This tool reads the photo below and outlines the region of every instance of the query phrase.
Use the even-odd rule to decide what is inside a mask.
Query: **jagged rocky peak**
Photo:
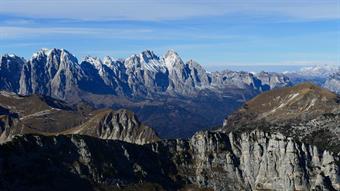
[[[165,63],[168,69],[170,70],[177,67],[183,67],[184,65],[184,63],[181,58],[178,54],[178,53],[173,50],[168,50],[165,55],[164,58]]]
[[[78,61],[76,57],[68,51],[64,49],[59,49],[55,48],[49,49],[44,48],[33,54],[31,61],[34,60],[47,59],[47,61],[55,64],[60,63],[67,63],[78,64]]]
[[[150,60],[159,60],[159,58],[153,51],[149,50],[146,50],[140,53],[140,57],[145,61],[143,62],[148,62]]]
[[[153,129],[141,123],[137,118],[135,114],[125,109],[121,109],[116,111],[109,109],[97,111],[92,114],[93,116],[88,121],[72,130],[68,133],[77,134],[81,134],[95,137],[103,139],[120,140],[132,143],[140,144],[144,144],[154,142],[159,140],[158,136]]]
[[[46,69],[50,69],[50,73],[53,70],[58,70],[59,68],[63,69],[72,68],[70,69],[79,68],[78,59],[72,54],[68,51],[64,49],[60,49],[54,48],[51,49],[42,49],[35,53],[33,55],[29,61],[28,60],[28,64],[31,64],[33,68],[39,66],[37,65],[41,65],[41,67],[45,67]]]
[[[6,62],[4,61],[10,62],[12,60],[19,60],[23,62],[25,62],[25,59],[22,57],[20,57],[15,54],[9,54],[7,53],[3,55],[0,55],[0,58],[1,62]]]
[[[263,90],[268,90],[276,88],[291,86],[292,84],[287,76],[284,75],[279,73],[271,73],[263,71],[257,74],[256,73],[256,77],[261,80],[262,84],[267,84],[268,86],[268,88]]]
[[[206,71],[202,65],[201,65],[197,62],[191,59],[186,63],[188,65],[191,70],[196,70],[197,72],[198,73],[202,73],[200,74],[206,73]]]
[[[8,91],[17,92],[19,91],[19,85],[20,87],[19,81],[21,73],[22,68],[25,63],[26,62],[24,58],[19,57],[13,54],[5,54],[0,57],[0,89]]]
[[[24,65],[21,75],[20,82],[20,88],[19,93],[24,95],[28,95],[34,93],[51,96],[56,98],[63,99],[76,95],[77,86],[77,82],[83,75],[79,65],[76,57],[67,51],[63,49],[58,49],[55,48],[51,49],[43,49],[34,54],[30,60]]]
[[[96,66],[99,66],[103,64],[101,59],[99,57],[85,56],[84,61],[88,62]]]
[[[149,50],[145,50],[139,54],[135,54],[126,59],[125,59],[124,63],[125,65],[128,69],[133,71],[141,69],[149,72],[165,72],[166,68],[165,68],[163,60],[158,57],[154,52]]]
[[[203,67],[202,65],[201,65],[197,62],[191,59],[186,63],[190,71],[190,75],[193,81],[195,86],[200,87],[208,87],[210,84],[212,80],[211,77]]]
[[[110,68],[112,69],[116,69],[116,68],[121,66],[123,64],[124,60],[118,59],[114,59],[114,58],[109,56],[105,56],[103,59],[103,64],[104,64]]]
[[[172,49],[169,50],[165,53],[164,58],[167,58],[175,60],[176,59],[180,58],[180,57],[176,51]]]

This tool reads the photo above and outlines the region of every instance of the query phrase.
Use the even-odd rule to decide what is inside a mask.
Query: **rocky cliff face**
[[[18,92],[20,87],[19,81],[20,79],[21,71],[25,62],[25,60],[24,59],[14,55],[9,55],[7,54],[0,57],[0,89],[3,90],[13,92]]]
[[[232,133],[228,135],[226,134],[204,132],[198,133],[192,138],[190,142],[193,154],[194,174],[191,178],[200,186],[213,188],[215,190],[317,190],[336,190],[340,189],[339,158],[333,153],[326,151],[320,151],[317,147],[298,142],[281,134],[271,134],[256,130],[251,132],[238,135]]]
[[[128,188],[137,190],[147,186],[149,190],[154,189],[176,190],[191,185],[197,189],[232,190],[340,190],[340,175],[339,156],[331,152],[321,150],[314,146],[302,143],[279,134],[273,134],[255,130],[255,131],[239,134],[230,133],[230,134],[207,132],[196,133],[190,140],[175,140],[163,141],[147,145],[141,146],[114,141],[105,141],[77,135],[52,137],[30,136],[17,137],[13,141],[0,146],[0,161],[1,173],[6,173],[1,175],[0,188],[11,190],[27,187],[33,190],[38,187],[42,189],[47,188],[57,190],[66,187],[70,184],[59,184],[63,182],[72,182],[72,187],[77,188],[85,187],[89,190],[101,188]],[[39,184],[33,184],[28,177],[39,177]]]
[[[283,87],[292,86],[292,83],[287,76],[284,75],[279,73],[273,73],[263,72],[258,73],[260,74],[256,74],[256,76],[262,83],[262,90],[264,91]]]
[[[33,55],[31,59],[26,62],[19,57],[6,55],[1,57],[1,70],[4,77],[9,74],[15,74],[16,78],[11,78],[10,82],[5,79],[1,80],[2,83],[8,83],[1,86],[4,91],[9,89],[22,95],[37,94],[47,95],[55,98],[72,101],[75,95],[83,95],[79,92],[98,94],[105,94],[113,96],[142,97],[152,97],[165,94],[174,95],[189,96],[195,94],[203,89],[213,91],[227,89],[230,85],[241,89],[250,88],[261,91],[289,85],[289,79],[282,75],[271,73],[262,73],[257,76],[247,73],[230,72],[214,73],[207,73],[204,68],[196,62],[191,60],[185,64],[175,51],[171,50],[166,53],[164,57],[157,56],[154,52],[147,50],[139,54],[133,55],[124,60],[115,60],[107,56],[102,60],[98,58],[88,56],[79,64],[77,58],[67,51],[63,49],[42,49]]]
[[[4,108],[0,106],[0,142],[2,142],[7,139],[8,136],[10,136],[11,129],[15,128],[18,122],[18,116],[16,113],[12,113],[9,109],[5,108]]]
[[[340,111],[339,97],[335,94],[325,89],[321,88],[309,83],[303,83],[296,86],[274,90],[260,95],[247,102],[244,107],[227,117],[221,130],[227,132],[240,132],[249,131],[258,128],[271,132],[279,132],[287,136],[293,137],[306,143],[318,145],[320,148],[332,150],[339,153],[340,146],[338,142],[340,135],[339,117]]]
[[[278,89],[261,95],[251,100],[239,111],[228,118],[223,128],[212,131],[200,131],[189,139],[159,140],[151,129],[141,124],[133,114],[125,110],[114,111],[110,110],[94,111],[85,116],[85,122],[73,128],[52,133],[38,133],[41,135],[32,135],[39,126],[28,131],[21,127],[11,140],[0,145],[0,190],[13,190],[25,188],[47,190],[83,189],[92,190],[104,189],[153,190],[181,190],[189,189],[200,190],[276,190],[280,191],[311,190],[340,190],[340,158],[339,99],[337,95],[326,90],[307,83],[289,88]],[[1,130],[11,129],[25,119],[24,113],[28,114],[29,118],[44,121],[41,112],[36,113],[17,104],[24,97],[8,94],[2,94],[2,105],[6,104],[20,115],[12,117],[19,122],[8,120],[12,112],[5,108],[0,108]],[[36,102],[36,108],[67,110],[62,102],[44,98],[44,102]],[[111,140],[117,139],[138,144]],[[52,116],[48,117],[49,121],[53,121]]]
[[[127,142],[139,144],[144,144],[154,142],[160,140],[157,135],[152,128],[142,124],[133,113],[124,109],[115,111],[111,110],[103,110],[97,111],[89,115],[94,115],[88,121],[73,129],[70,129],[67,133],[86,135],[96,137],[103,139],[121,140]]]
[[[339,71],[336,73],[335,73],[328,78],[323,86],[326,88],[327,88],[332,91],[338,94],[340,94],[340,68]]]
[[[21,76],[20,81],[20,88],[18,93],[23,95],[38,94],[45,95],[61,99],[71,99],[71,95],[76,97],[77,93],[77,85],[78,81],[82,78],[83,74],[81,69],[76,58],[71,54],[67,51],[63,49],[53,49],[49,50],[45,49],[34,54],[30,60],[24,65]]]

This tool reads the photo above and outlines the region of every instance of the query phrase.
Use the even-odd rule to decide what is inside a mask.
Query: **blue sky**
[[[216,0],[172,0],[118,0],[114,1],[104,0],[48,0],[0,0],[0,54],[13,53],[29,59],[34,52],[41,48],[65,48],[80,58],[89,55],[102,57],[107,55],[119,58],[123,58],[147,49],[154,50],[157,54],[162,55],[169,49],[174,49],[181,55],[184,60],[194,59],[210,71],[225,69],[239,69],[252,71],[265,70],[273,71],[290,70],[303,66],[325,64],[340,65],[340,0],[307,1],[277,0],[228,1]]]

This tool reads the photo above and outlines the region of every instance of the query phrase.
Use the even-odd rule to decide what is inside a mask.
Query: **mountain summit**
[[[28,61],[17,57],[3,56],[1,60],[0,74],[1,73],[0,89],[28,96],[33,94],[37,94],[63,100],[69,103],[76,103],[80,101],[84,101],[98,108],[107,107],[118,109],[124,107],[133,110],[148,125],[152,125],[161,136],[172,137],[185,137],[190,136],[198,129],[220,124],[226,114],[241,106],[244,101],[262,92],[277,88],[291,85],[289,79],[284,75],[276,73],[262,73],[257,75],[246,72],[225,71],[208,73],[199,63],[192,60],[186,62],[173,50],[168,50],[164,56],[157,56],[153,51],[147,50],[124,59],[114,59],[110,57],[101,58],[89,56],[80,61],[66,49],[53,49],[43,49],[34,54]],[[206,113],[205,108],[214,112]],[[155,120],[160,118],[165,120]],[[191,123],[194,118],[195,123]]]
[[[222,131],[229,132],[251,131],[255,129],[260,129],[269,132],[281,133],[286,136],[293,137],[306,143],[317,145],[321,148],[331,150],[338,152],[340,151],[339,138],[340,140],[340,97],[328,90],[309,83],[303,83],[295,86],[277,89],[263,93],[245,103],[244,107],[227,117],[223,126]]]

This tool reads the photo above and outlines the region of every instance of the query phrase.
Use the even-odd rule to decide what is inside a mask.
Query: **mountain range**
[[[81,62],[68,51],[61,49],[43,49],[34,54],[29,61],[14,55],[1,56],[0,72],[0,190],[12,191],[27,190],[218,190],[277,190],[281,191],[308,190],[340,190],[340,116],[339,73],[337,67],[310,67],[297,72],[281,73],[262,72],[257,74],[231,71],[209,72],[193,60],[184,63],[177,53],[171,50],[162,57],[157,56],[151,51],[146,51],[124,59],[86,57]]]
[[[152,124],[161,137],[188,137],[198,130],[215,126],[222,123],[224,116],[238,108],[247,100],[264,91],[292,85],[288,77],[282,74],[262,72],[256,75],[246,72],[225,71],[217,72],[208,72],[195,61],[191,60],[185,63],[175,51],[170,50],[162,57],[157,56],[154,52],[147,50],[124,59],[114,59],[110,57],[99,58],[87,56],[80,63],[76,57],[66,50],[62,49],[43,49],[34,54],[29,60],[13,55],[8,55],[1,56],[0,69],[1,76],[0,89],[22,95],[30,95],[35,94],[47,96],[71,103],[85,102],[96,108],[110,107],[114,109],[125,108],[133,111],[148,125]],[[194,123],[188,121],[196,121]]]
[[[223,125],[213,130],[196,132],[190,139],[160,139],[152,129],[138,121],[134,114],[126,110],[115,111],[91,108],[88,104],[80,102],[74,105],[69,105],[62,101],[49,97],[39,95],[21,96],[6,92],[1,92],[1,121],[2,137],[7,137],[0,146],[0,190],[73,190],[77,189],[88,190],[293,190],[327,190],[331,191],[340,189],[340,155],[339,151],[340,125],[340,99],[338,95],[310,83],[303,83],[295,86],[280,88],[263,93],[248,101],[242,107],[227,117]]]

